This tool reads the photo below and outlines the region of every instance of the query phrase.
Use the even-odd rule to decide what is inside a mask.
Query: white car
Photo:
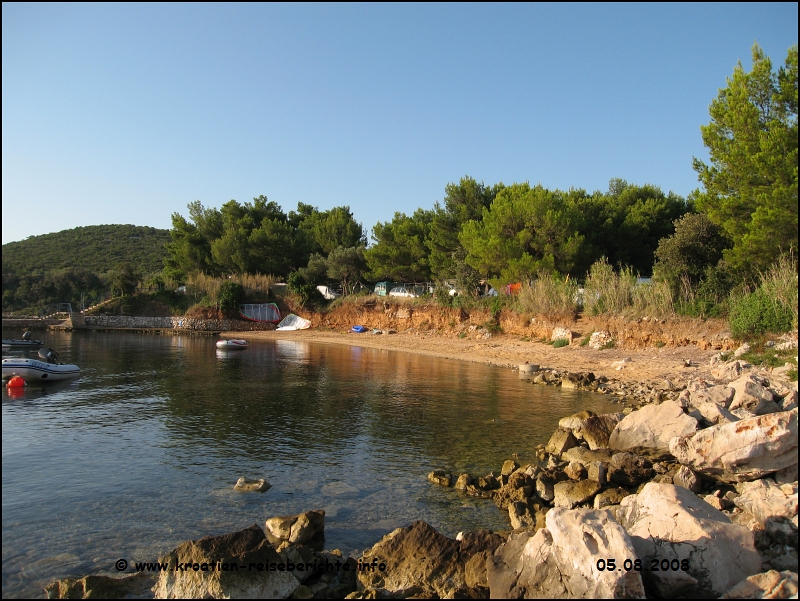
[[[404,286],[400,286],[390,289],[389,296],[400,297],[413,298],[417,296],[413,290],[408,288]]]

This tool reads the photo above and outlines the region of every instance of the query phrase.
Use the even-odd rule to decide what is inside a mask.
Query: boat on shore
[[[216,346],[218,349],[229,350],[237,349],[242,350],[247,349],[249,345],[247,341],[242,339],[229,339],[225,340],[221,340],[217,341]]]

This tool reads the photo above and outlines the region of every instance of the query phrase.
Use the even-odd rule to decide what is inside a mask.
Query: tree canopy
[[[697,196],[697,208],[706,213],[711,221],[721,226],[732,242],[732,247],[725,252],[725,258],[733,266],[746,273],[766,269],[782,253],[798,246],[798,140],[797,117],[798,89],[798,47],[789,48],[785,65],[775,73],[771,61],[756,43],[752,49],[752,71],[746,72],[740,62],[709,107],[711,122],[701,128],[703,142],[709,151],[710,165],[694,158],[693,165],[705,190]]]
[[[296,211],[285,214],[279,205],[262,195],[243,205],[233,199],[218,209],[204,207],[199,200],[188,205],[190,220],[177,213],[172,216],[171,242],[167,245],[168,255],[165,260],[165,270],[169,276],[180,278],[197,271],[215,275],[242,273],[262,273],[285,277],[292,271],[305,266],[314,252],[327,255],[336,248],[364,246],[366,241],[362,225],[355,221],[349,207],[338,207],[322,212],[310,205],[299,203]]]
[[[431,278],[429,259],[429,250],[426,245],[433,216],[432,212],[419,209],[410,217],[401,212],[395,213],[393,221],[374,225],[372,237],[375,244],[365,251],[364,255],[370,270],[369,277],[373,280],[426,281]]]

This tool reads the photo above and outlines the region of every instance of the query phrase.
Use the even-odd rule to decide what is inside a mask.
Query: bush
[[[297,296],[300,306],[313,308],[325,305],[325,299],[313,283],[308,283],[300,271],[295,271],[290,274],[287,280],[287,287],[289,291]]]
[[[571,343],[565,338],[560,338],[555,340],[552,344],[553,348],[560,348],[566,346],[567,346]]]
[[[778,332],[789,331],[792,327],[794,318],[792,310],[779,301],[770,297],[764,289],[760,288],[754,292],[732,299],[730,303],[729,323],[734,337],[741,338],[755,336],[768,332]]]
[[[244,295],[244,288],[239,284],[228,280],[220,285],[217,297],[219,305],[219,309],[224,313],[228,315],[233,315],[238,314],[239,305]]]

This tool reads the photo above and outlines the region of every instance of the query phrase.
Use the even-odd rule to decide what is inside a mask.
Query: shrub
[[[238,313],[239,305],[244,295],[244,289],[240,284],[230,281],[220,284],[217,296],[220,310],[227,315],[234,315]]]
[[[755,336],[768,332],[779,332],[791,330],[795,318],[791,309],[778,300],[770,297],[763,287],[755,291],[732,299],[730,303],[729,323],[734,337],[741,338]]]
[[[560,338],[555,340],[552,344],[553,348],[560,348],[566,346],[567,346],[571,343],[565,338]]]

